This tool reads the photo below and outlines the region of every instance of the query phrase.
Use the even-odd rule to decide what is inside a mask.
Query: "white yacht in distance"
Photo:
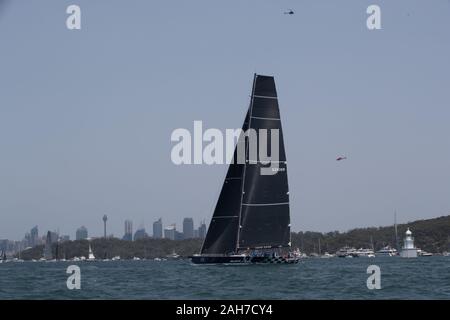
[[[166,258],[173,259],[177,259],[181,257],[174,251],[172,253],[166,256]]]
[[[433,256],[433,254],[425,251],[418,248],[417,247],[417,252],[418,256],[422,257],[426,257]]]
[[[412,233],[409,228],[408,228],[406,232],[406,236],[404,240],[404,244],[402,249],[400,253],[400,256],[404,258],[416,258],[418,255],[418,250],[414,245],[414,238],[412,237]]]
[[[357,250],[356,251],[356,255],[359,257],[367,257],[372,258],[370,257],[375,257],[374,251],[371,249],[365,249],[361,248]]]
[[[91,246],[89,243],[89,252],[87,261],[95,261],[95,257],[91,248]]]
[[[389,246],[388,246],[383,247],[383,248],[376,252],[376,256],[384,256],[388,257],[397,256],[398,254],[398,253],[397,249],[393,248]]]
[[[330,254],[327,252],[326,252],[320,257],[323,258],[331,258],[336,256],[332,254]]]
[[[345,246],[337,251],[336,254],[337,257],[358,257],[356,248]]]

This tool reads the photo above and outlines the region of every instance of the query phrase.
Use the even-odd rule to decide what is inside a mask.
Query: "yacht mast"
[[[236,243],[235,253],[237,253],[239,246],[241,224],[242,211],[243,205],[243,198],[245,191],[244,192],[245,182],[246,170],[248,159],[248,139],[246,143],[245,140],[244,140],[245,143],[245,150],[244,161],[245,159],[242,177],[241,192],[240,206],[238,218],[237,240]],[[251,123],[253,107],[254,95],[256,80],[257,75],[258,74],[254,73],[254,77],[251,95],[250,105],[248,114],[249,113],[247,129],[251,129]],[[245,139],[245,131],[244,133],[243,140],[244,138]]]
[[[395,238],[395,243],[396,249],[398,252],[400,248],[399,247],[398,235],[397,224],[397,213],[395,209],[394,214],[394,222]]]

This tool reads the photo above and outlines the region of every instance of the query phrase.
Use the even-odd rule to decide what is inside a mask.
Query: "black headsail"
[[[272,129],[278,129],[279,137],[279,152],[276,166],[270,170],[275,170],[274,174],[262,174],[261,168],[269,168],[274,164],[261,163],[260,151],[253,160],[251,152],[246,153],[247,164],[244,169],[243,190],[240,215],[240,225],[238,239],[238,249],[290,247],[290,230],[289,197],[287,174],[286,159],[277,95],[274,78],[269,76],[255,75],[250,108],[249,129],[255,129],[258,136],[258,145],[261,138],[261,129],[267,129],[268,142],[266,154],[272,156],[270,138]]]
[[[241,205],[242,183],[244,165],[242,161],[238,161],[237,146],[234,149],[233,161],[229,166],[225,180],[218,200],[215,209],[201,252],[203,254],[228,254],[236,251],[237,244],[237,237],[239,222],[239,217]],[[249,110],[243,124],[242,129],[245,133],[248,127]]]

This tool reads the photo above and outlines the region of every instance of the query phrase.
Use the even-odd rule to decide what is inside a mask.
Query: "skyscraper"
[[[153,238],[157,239],[161,239],[163,236],[163,231],[162,218],[159,218],[158,220],[153,223]]]
[[[132,241],[133,239],[133,225],[131,220],[125,220],[125,231],[124,235],[123,240]]]
[[[24,242],[24,246],[25,248],[30,247],[31,247],[31,242],[32,244],[31,237],[31,236],[29,232],[28,231],[25,235],[23,242]]]
[[[58,242],[59,237],[59,233],[55,231],[49,231],[50,233],[50,241],[52,244]],[[48,238],[48,233],[47,236]]]
[[[30,246],[33,247],[38,245],[39,244],[38,227],[39,226],[36,226],[32,228],[30,232]]]
[[[83,240],[88,238],[88,231],[86,227],[84,226],[82,226],[76,230],[76,240]]]
[[[194,237],[194,226],[193,219],[191,218],[184,218],[183,223],[183,231],[184,239],[190,239]]]
[[[173,224],[169,226],[167,226],[164,230],[164,236],[166,239],[175,240],[176,238],[176,226],[177,225]]]
[[[199,238],[203,239],[206,238],[206,231],[207,231],[205,222],[203,220],[199,227],[198,232],[198,234]]]
[[[49,260],[53,259],[52,258],[52,252],[51,248],[52,240],[52,232],[50,231],[48,231],[46,238],[44,250],[44,259]]]

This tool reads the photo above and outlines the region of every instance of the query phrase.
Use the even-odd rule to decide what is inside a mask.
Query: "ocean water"
[[[243,265],[239,266],[211,265],[192,265],[188,260],[166,261],[152,261],[64,262],[38,262],[6,263],[0,264],[0,299],[450,299],[450,257],[435,257],[404,259],[396,257],[372,258],[354,258],[304,259],[297,265]],[[81,290],[67,290],[66,280],[70,276],[66,272],[67,267],[74,264],[81,268]],[[381,271],[381,289],[369,290],[366,283],[369,276],[366,269],[370,265],[378,265]]]

